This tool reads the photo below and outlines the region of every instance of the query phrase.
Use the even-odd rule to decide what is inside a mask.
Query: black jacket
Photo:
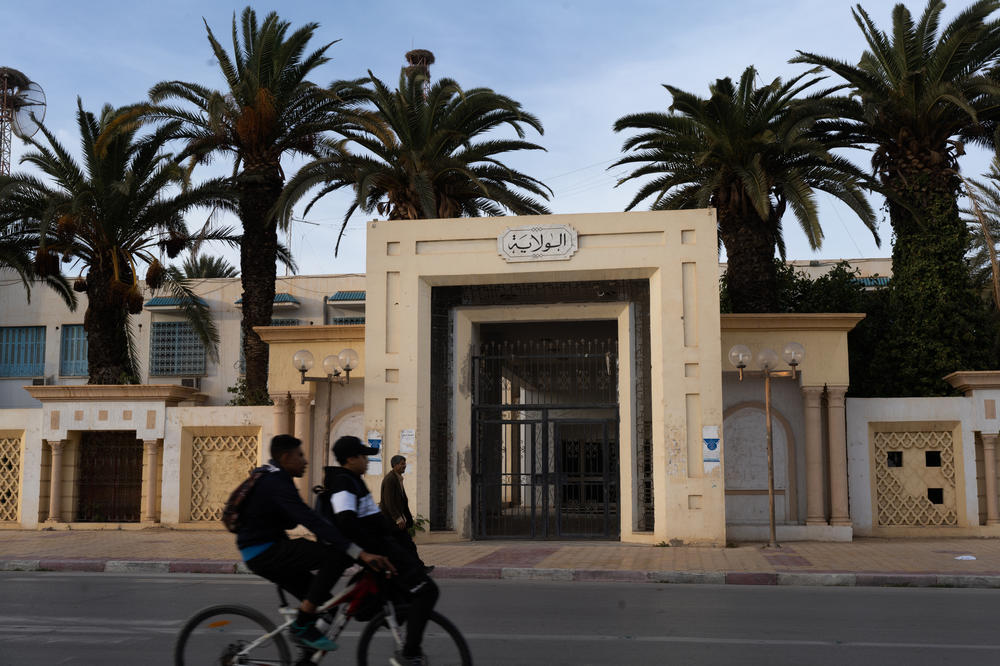
[[[237,534],[237,544],[239,548],[289,539],[285,531],[302,524],[323,541],[341,550],[356,559],[362,551],[360,547],[349,539],[336,527],[325,520],[304,503],[297,490],[291,475],[276,466],[271,462],[269,472],[260,478],[244,501],[240,513],[241,526]]]
[[[385,535],[389,534],[388,525],[362,478],[344,467],[325,467],[324,486],[331,495],[335,524],[346,537],[360,544],[367,550],[382,552]]]

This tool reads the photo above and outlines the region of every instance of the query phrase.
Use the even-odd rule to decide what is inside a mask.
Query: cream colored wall
[[[21,454],[21,468],[19,480],[20,491],[19,508],[21,527],[35,528],[39,521],[41,512],[47,510],[47,495],[45,505],[41,501],[43,486],[48,480],[44,475],[44,454],[40,437],[42,410],[32,409],[0,409],[0,436],[18,436],[22,437]]]
[[[359,367],[351,371],[351,378],[363,378],[365,374],[365,325],[336,326],[317,325],[315,326],[290,328],[282,327],[259,327],[255,329],[269,345],[269,364],[268,387],[270,394],[296,393],[307,392],[315,395],[315,388],[311,382],[301,384],[300,373],[293,367],[292,358],[299,349],[306,349],[314,355],[314,366],[306,375],[313,377],[323,377],[322,362],[327,355],[336,355],[345,348],[353,348],[359,355]]]
[[[701,428],[722,425],[716,224],[713,210],[545,216],[535,217],[369,223],[367,249],[367,299],[365,428],[382,431],[388,457],[397,451],[401,429],[416,429],[417,453],[408,457],[407,488],[419,514],[429,515],[428,468],[430,401],[430,299],[433,286],[504,283],[626,279],[649,279],[650,297],[654,470],[655,534],[635,538],[691,543],[725,543],[722,465],[705,474],[701,465]],[[579,232],[579,251],[568,261],[506,263],[497,253],[497,236],[507,228],[531,224],[569,224]],[[452,433],[455,451],[468,447],[468,434],[456,428]],[[457,515],[467,512],[471,497],[455,495]],[[461,474],[469,474],[468,460],[460,460]],[[623,540],[631,538],[631,529],[622,529]]]

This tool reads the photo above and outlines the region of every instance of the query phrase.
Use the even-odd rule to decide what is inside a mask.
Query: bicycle
[[[278,626],[256,608],[240,605],[216,605],[199,610],[183,626],[175,643],[174,656],[176,666],[284,666],[318,664],[327,652],[309,650],[296,645],[299,653],[294,660],[285,634],[295,619],[297,609],[289,605],[284,591],[278,586],[279,612],[285,620]],[[336,640],[351,619],[367,623],[361,632],[357,650],[357,663],[361,666],[388,665],[394,652],[402,647],[405,636],[406,604],[393,602],[398,593],[390,589],[383,576],[364,568],[350,579],[345,589],[320,607],[319,614],[330,625],[323,631],[332,640]],[[424,635],[423,650],[432,666],[471,666],[472,660],[468,645],[457,627],[440,613],[432,611]]]

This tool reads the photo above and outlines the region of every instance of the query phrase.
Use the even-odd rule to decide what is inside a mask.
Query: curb
[[[924,588],[935,587],[1000,589],[1000,575],[929,574],[880,572],[849,573],[841,572],[725,572],[651,571],[593,569],[562,569],[519,567],[463,567],[437,566],[434,572],[434,578],[445,579],[510,580],[519,581],[638,583],[850,587],[903,587]],[[231,560],[118,560],[98,558],[13,558],[0,560],[0,571],[43,572],[143,573],[250,574],[243,562]]]

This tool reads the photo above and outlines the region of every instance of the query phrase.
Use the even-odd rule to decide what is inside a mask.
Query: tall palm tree
[[[822,92],[806,98],[799,95],[820,81],[806,73],[783,83],[780,78],[759,87],[755,85],[756,71],[751,65],[743,73],[737,86],[727,77],[710,85],[710,96],[706,99],[665,84],[673,99],[669,113],[648,112],[624,116],[615,123],[614,131],[637,130],[641,132],[625,140],[622,151],[627,154],[612,166],[640,164],[618,184],[652,175],[640,188],[626,210],[652,197],[651,210],[716,207],[719,237],[726,249],[728,263],[727,280],[735,312],[773,312],[778,310],[775,249],[784,257],[781,218],[790,207],[813,249],[821,246],[823,236],[817,213],[815,190],[825,191],[848,205],[875,235],[875,217],[860,184],[864,175],[848,161],[830,151],[841,146],[814,130],[824,111]]]
[[[204,161],[217,154],[234,159],[234,181],[243,236],[240,267],[243,290],[242,328],[248,393],[260,404],[267,402],[268,348],[252,328],[270,324],[275,290],[278,218],[272,213],[285,182],[282,158],[294,155],[317,156],[318,136],[330,123],[341,102],[307,79],[328,60],[325,54],[332,42],[309,53],[305,51],[319,24],[308,23],[290,33],[290,23],[280,19],[276,13],[269,13],[259,25],[253,8],[245,8],[238,23],[234,14],[232,29],[232,54],[228,54],[206,23],[208,40],[225,80],[225,89],[220,91],[199,84],[176,81],[159,82],[150,91],[150,98],[159,105],[148,111],[149,117],[179,119],[187,146],[181,155]],[[172,99],[185,103],[181,106],[165,106],[162,102]]]
[[[88,336],[89,384],[127,383],[139,381],[128,315],[140,312],[144,303],[137,276],[140,264],[147,264],[147,284],[154,289],[165,280],[158,256],[164,248],[173,257],[189,242],[182,215],[200,205],[230,208],[222,181],[214,180],[189,188],[186,171],[161,150],[175,136],[179,123],[166,123],[149,135],[138,136],[137,109],[104,107],[98,116],[84,110],[79,99],[76,117],[81,137],[82,165],[77,162],[44,124],[40,129],[44,144],[38,139],[28,139],[32,149],[21,159],[46,174],[48,181],[26,174],[15,174],[4,185],[4,195],[0,201],[0,227],[22,220],[40,225],[32,268],[38,276],[58,275],[60,260],[77,263],[87,275],[77,278],[73,289],[87,293],[88,302],[83,324]],[[219,336],[204,304],[183,288],[170,283],[199,335],[214,355]]]
[[[424,68],[404,68],[400,75],[399,87],[394,91],[370,72],[368,78],[334,84],[330,91],[339,98],[352,100],[342,113],[337,132],[364,152],[357,154],[346,151],[342,142],[327,142],[328,155],[302,168],[290,182],[281,206],[287,217],[293,204],[313,187],[320,186],[309,207],[324,195],[343,188],[353,188],[356,197],[344,217],[337,244],[337,250],[350,216],[357,210],[384,215],[393,220],[488,216],[544,214],[550,212],[541,200],[547,200],[551,191],[541,182],[502,163],[497,155],[520,150],[545,150],[541,146],[524,140],[526,126],[543,133],[542,123],[515,101],[486,88],[462,89],[456,81],[447,78],[430,85]],[[512,127],[518,139],[493,138],[490,133],[505,125]]]
[[[852,13],[869,46],[856,64],[801,51],[794,61],[820,65],[844,79],[851,96],[836,100],[838,119],[827,123],[826,130],[839,133],[845,141],[873,148],[872,169],[887,200],[894,235],[893,276],[890,293],[892,330],[884,333],[895,344],[879,357],[896,379],[895,394],[930,395],[951,391],[940,377],[957,369],[977,369],[986,363],[980,300],[971,285],[964,256],[969,246],[968,229],[960,218],[957,200],[961,189],[958,160],[967,142],[994,148],[994,133],[1000,113],[1000,85],[992,75],[1000,53],[1000,24],[991,17],[1000,6],[997,0],[977,0],[959,13],[947,26],[940,27],[943,0],[929,0],[918,21],[902,3],[893,8],[891,34],[880,30],[860,5]]]

